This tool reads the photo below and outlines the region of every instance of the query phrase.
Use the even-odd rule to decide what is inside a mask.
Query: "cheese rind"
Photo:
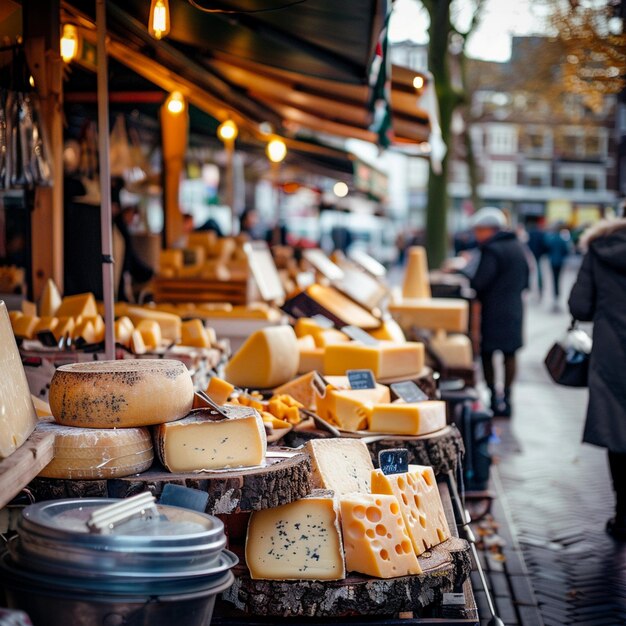
[[[387,495],[355,493],[342,495],[340,499],[341,505],[342,528],[347,570],[381,578],[390,578],[414,574],[418,574],[422,572],[401,514],[399,504],[395,496]]]
[[[319,496],[314,492],[311,496],[282,506],[253,512],[250,518],[246,541],[246,561],[252,579],[305,580],[339,580],[345,578],[345,567],[339,517],[339,507],[332,495]]]
[[[324,374],[331,375],[345,375],[347,370],[356,369],[371,369],[376,379],[400,378],[412,375],[416,375],[424,368],[425,353],[423,344],[416,342],[408,342],[401,344],[390,342],[380,342],[376,345],[364,345],[357,342],[327,345],[324,354]]]
[[[226,407],[230,418],[214,421],[217,412],[210,409],[200,410],[180,420],[163,424],[155,428],[155,445],[160,462],[171,472],[197,472],[228,468],[260,466],[265,458],[267,443],[265,429],[260,415],[256,410],[246,407]]]
[[[4,302],[0,300],[0,449],[0,458],[6,458],[24,443],[33,431],[37,423],[37,419],[21,359],[12,330],[8,314]]]
[[[405,473],[385,475],[380,469],[373,470],[371,478],[372,493],[394,495],[397,499],[416,554],[419,555],[449,538],[451,536],[432,467],[409,465],[409,471]]]
[[[226,365],[224,370],[226,379],[237,386],[247,388],[270,388],[283,384],[295,377],[298,371],[299,357],[297,339],[292,328],[286,325],[264,328],[256,331],[249,337]]]
[[[390,434],[418,436],[437,431],[446,426],[446,406],[444,401],[433,400],[414,403],[390,403],[374,405],[369,417],[369,429],[374,432],[378,432]]]
[[[53,433],[55,437],[54,446],[54,459],[40,472],[39,477],[84,480],[115,478],[127,476],[145,471],[151,466],[153,459],[153,447],[149,428],[105,429],[80,428],[60,425],[53,422],[40,422],[36,429],[40,432]]]
[[[311,459],[313,474],[313,483],[316,488],[329,489],[338,495],[355,492],[370,493],[371,473],[373,469],[373,465],[368,448],[360,439],[336,438],[338,439],[312,439],[306,443],[305,450]]]
[[[100,361],[70,364],[59,367],[52,378],[49,395],[49,401],[54,418],[60,424],[90,428],[124,428],[158,424],[178,419],[184,416],[190,411],[193,401],[193,385],[191,377],[185,365],[179,361],[167,359],[130,359],[117,361]]]

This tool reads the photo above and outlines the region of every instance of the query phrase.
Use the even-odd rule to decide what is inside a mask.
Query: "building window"
[[[595,166],[581,166],[572,166],[562,167],[559,171],[558,176],[559,186],[564,189],[594,192],[599,191],[605,191],[606,187],[606,172],[603,167]]]
[[[549,163],[537,162],[531,162],[525,165],[523,179],[525,185],[531,187],[551,187],[551,168]]]
[[[517,183],[517,169],[515,163],[501,162],[492,162],[487,166],[486,179],[487,184],[499,187],[506,187],[515,186]]]
[[[488,146],[491,154],[504,155],[514,154],[517,150],[517,130],[514,125],[493,125],[487,128],[488,136]]]
[[[597,177],[591,176],[585,176],[583,183],[583,189],[590,191],[597,191],[599,187],[599,182]]]

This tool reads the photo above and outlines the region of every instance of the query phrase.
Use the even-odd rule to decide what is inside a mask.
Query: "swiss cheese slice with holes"
[[[131,359],[115,361],[99,361],[69,364],[59,367],[52,378],[49,394],[49,403],[56,422],[66,425],[90,428],[124,428],[158,424],[179,419],[187,414],[192,408],[194,394],[192,379],[185,365],[179,361],[168,359]]]
[[[419,555],[449,538],[450,532],[432,467],[425,466],[409,465],[409,471],[405,473],[385,475],[380,469],[373,470],[371,478],[372,484],[372,493],[394,495],[398,500],[402,514],[416,554]]]
[[[340,499],[341,505],[342,530],[345,552],[347,570],[381,578],[390,578],[422,573],[402,516],[397,498],[391,495],[355,493],[342,495]]]
[[[291,580],[297,579],[338,580],[345,578],[345,564],[339,518],[339,507],[331,492],[314,491],[310,496],[278,507],[253,512],[250,518],[246,541],[246,560],[252,579],[268,579]]]
[[[98,429],[63,426],[53,422],[40,422],[37,428],[38,432],[53,433],[55,437],[54,444],[54,459],[40,472],[39,477],[84,480],[118,478],[146,471],[151,466],[153,459],[153,447],[150,432],[148,428]]]

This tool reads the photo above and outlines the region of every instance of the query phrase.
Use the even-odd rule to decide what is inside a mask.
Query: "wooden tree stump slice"
[[[241,611],[259,616],[288,617],[336,617],[356,615],[387,615],[407,611],[417,611],[441,599],[442,594],[453,590],[468,578],[471,568],[469,546],[465,540],[453,537],[418,558],[423,574],[389,579],[381,579],[352,574],[342,581],[303,581],[251,580],[245,566],[239,564],[233,571],[236,579],[234,584],[222,597]]]
[[[240,468],[228,471],[193,473],[169,473],[157,464],[147,472],[123,478],[94,481],[39,478],[30,483],[30,488],[37,501],[53,499],[80,497],[98,497],[121,498],[129,497],[148,490],[158,497],[167,483],[185,486],[207,492],[210,496],[206,512],[212,514],[226,514],[265,509],[285,504],[306,496],[311,492],[311,465],[307,454],[298,454],[287,458],[267,458],[267,467],[247,469]]]
[[[409,456],[409,463],[414,464],[432,466],[436,476],[446,474],[451,470],[456,473],[460,461],[464,454],[464,448],[462,436],[455,425],[448,425],[443,429],[434,433],[416,437],[390,436],[362,437],[368,446],[374,465],[378,467],[378,453],[382,450],[394,448],[407,448]],[[300,430],[294,429],[285,435],[282,441],[285,445],[297,448],[312,439],[321,438],[331,438],[332,436],[329,432],[315,429],[307,430]]]

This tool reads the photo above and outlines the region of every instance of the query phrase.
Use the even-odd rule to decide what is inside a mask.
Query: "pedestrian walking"
[[[479,255],[465,270],[481,304],[481,356],[484,378],[491,395],[491,407],[494,415],[510,417],[512,413],[511,393],[516,371],[516,352],[523,344],[522,332],[524,307],[521,293],[528,288],[529,270],[523,246],[513,232],[507,229],[506,217],[502,211],[493,207],[483,207],[472,217],[471,224],[478,246]],[[502,396],[497,392],[494,365],[494,354],[499,351],[504,356],[504,387]]]
[[[538,219],[536,218],[529,218],[526,223],[527,241],[526,243],[535,260],[535,268],[539,301],[543,293],[543,279],[541,261],[547,252],[546,245],[545,233]]]
[[[617,539],[626,542],[626,386],[624,382],[624,371],[626,367],[626,219],[620,218],[601,222],[587,231],[581,238],[581,245],[586,251],[578,276],[569,298],[569,308],[572,315],[577,320],[594,322],[593,341],[589,369],[589,397],[583,441],[602,447],[607,448],[610,471],[616,498],[615,516],[607,522],[607,532]]]
[[[560,310],[560,279],[563,266],[570,252],[570,242],[571,238],[569,232],[558,223],[553,226],[551,230],[545,234],[545,246],[549,260],[552,273],[553,285],[553,294],[554,300],[552,309],[556,312]]]

